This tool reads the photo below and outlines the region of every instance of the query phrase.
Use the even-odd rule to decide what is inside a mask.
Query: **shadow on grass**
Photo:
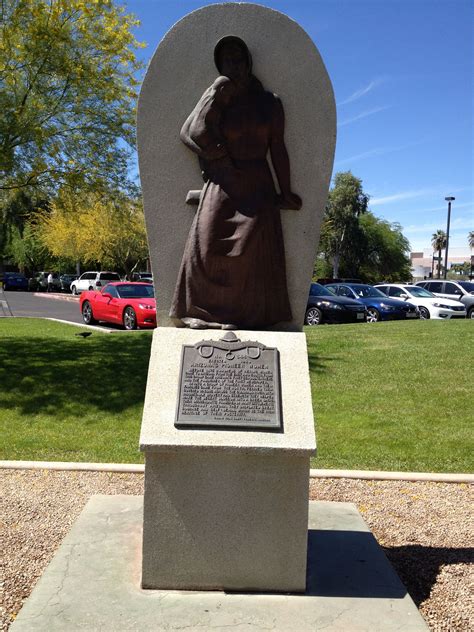
[[[308,360],[310,372],[315,373],[322,373],[330,371],[335,361],[341,361],[341,357],[329,356],[318,355],[310,351],[308,354]]]
[[[2,340],[0,347],[0,409],[15,409],[24,415],[40,414],[49,415],[83,415],[86,410],[119,413],[132,406],[143,402],[144,398],[151,343],[151,336],[137,335],[99,335],[84,339],[71,334],[71,340],[50,337],[14,338]]]
[[[418,607],[429,597],[441,568],[446,565],[455,564],[472,564],[474,560],[474,548],[469,547],[461,548],[433,547],[418,545],[408,545],[397,547],[383,547],[384,551],[413,600]]]

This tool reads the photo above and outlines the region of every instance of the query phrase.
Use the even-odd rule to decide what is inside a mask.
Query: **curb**
[[[61,323],[64,324],[84,328],[103,333],[120,333],[126,330],[119,330],[111,329],[94,325],[87,325],[84,323],[78,323],[71,321],[49,317],[43,317],[43,319]]]
[[[418,482],[416,481],[427,482],[460,483],[474,483],[474,474],[456,473],[436,473],[414,472],[378,471],[352,470],[326,470],[310,469],[310,478],[330,478],[335,479],[340,478],[370,480],[388,480]]]
[[[33,292],[32,295],[38,297],[45,298],[43,297],[54,299],[67,301],[71,301],[75,302],[78,301],[80,297],[66,294],[53,293],[43,292]]]
[[[436,482],[451,483],[474,483],[474,474],[452,473],[419,473],[380,471],[311,469],[309,475],[311,479],[326,478],[336,479],[340,478],[370,480],[380,480]],[[129,473],[144,473],[145,468],[143,464],[86,463],[72,462],[15,461],[0,461],[0,469],[36,469],[66,471],[79,471]]]

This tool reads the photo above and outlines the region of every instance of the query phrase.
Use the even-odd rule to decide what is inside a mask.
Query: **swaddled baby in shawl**
[[[230,79],[220,75],[205,92],[184,124],[181,133],[182,140],[189,146],[191,141],[193,151],[199,155],[201,167],[204,173],[204,166],[202,160],[209,161],[224,157],[227,153],[220,128],[220,124],[224,108],[228,106],[236,92],[236,88]]]

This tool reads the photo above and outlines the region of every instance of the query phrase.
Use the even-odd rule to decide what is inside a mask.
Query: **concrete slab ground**
[[[428,629],[417,609],[354,505],[346,503],[310,502],[309,531],[308,584],[305,595],[144,590],[140,589],[142,519],[143,498],[130,496],[94,496],[88,503],[11,627],[14,632],[81,630],[109,632],[148,630],[161,632],[185,629],[189,632],[207,630],[306,632],[324,630],[328,632],[367,631],[415,631]]]

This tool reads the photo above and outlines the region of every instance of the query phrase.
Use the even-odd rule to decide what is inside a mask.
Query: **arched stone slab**
[[[138,106],[137,128],[139,163],[148,238],[157,299],[157,321],[160,326],[174,326],[168,316],[184,248],[196,208],[185,203],[188,190],[203,188],[197,158],[182,143],[179,136],[182,125],[200,97],[218,75],[213,58],[214,45],[224,35],[236,35],[245,41],[253,57],[253,72],[266,89],[279,95],[285,111],[286,124],[285,139],[291,163],[292,190],[304,200],[301,211],[281,210],[285,244],[288,289],[293,318],[287,329],[296,330],[302,327],[319,234],[331,176],[336,136],[336,111],[332,86],[323,62],[312,40],[296,22],[279,12],[254,4],[229,3],[208,6],[191,13],[178,22],[164,37],[151,59],[141,90]]]

